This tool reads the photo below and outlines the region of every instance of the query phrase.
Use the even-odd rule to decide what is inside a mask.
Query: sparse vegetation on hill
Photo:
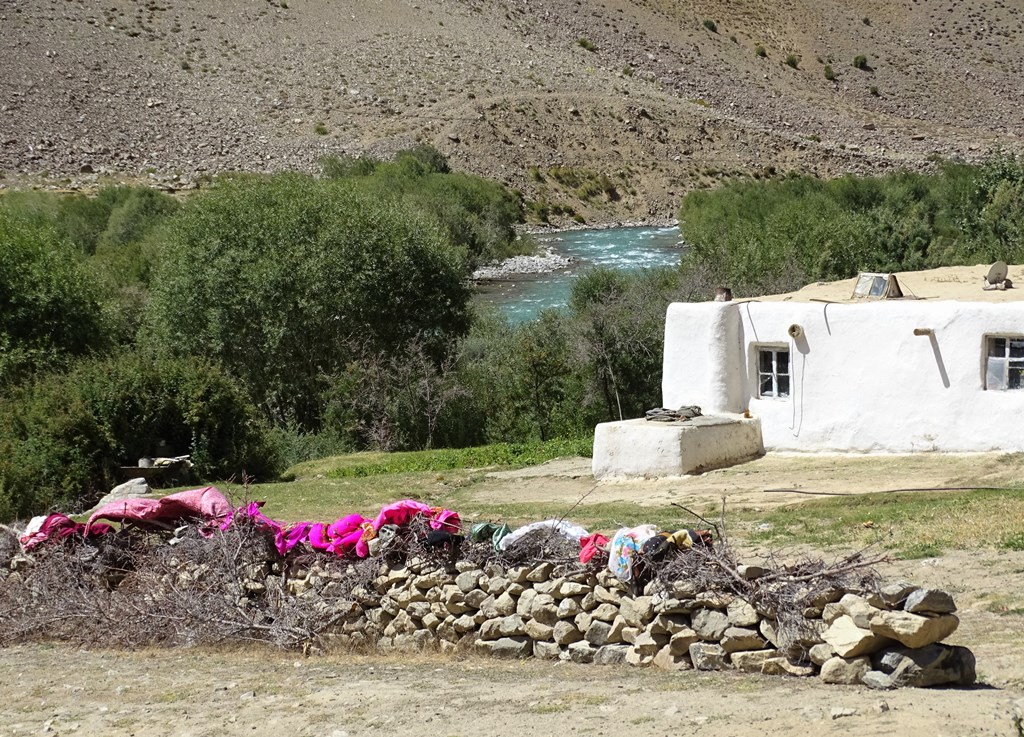
[[[978,161],[1000,146],[1019,153],[1024,103],[1017,92],[1024,68],[1019,49],[1024,16],[1014,3],[905,6],[796,0],[793,4],[653,3],[637,0],[611,5],[589,0],[548,0],[543,3],[464,2],[399,10],[392,4],[306,0],[299,9],[264,3],[197,6],[178,0],[128,11],[65,2],[56,14],[47,0],[24,0],[5,15],[0,67],[9,71],[0,90],[0,107],[6,108],[0,171],[8,188],[43,179],[64,188],[97,188],[109,177],[138,177],[170,189],[192,189],[210,175],[227,172],[317,171],[317,161],[329,155],[389,158],[397,151],[422,142],[440,148],[457,171],[484,175],[522,193],[528,203],[544,196],[526,171],[557,166],[611,173],[627,162],[634,168],[629,196],[616,201],[582,200],[574,190],[556,200],[589,222],[671,217],[684,193],[717,184],[723,160],[741,177],[768,167],[832,178],[846,173],[882,174],[899,167],[926,171],[930,154]],[[863,85],[823,86],[818,74],[798,74],[763,62],[767,55],[784,65],[787,53],[799,60],[825,59],[839,73],[859,55],[883,61]],[[802,145],[811,134],[833,144],[826,147]],[[887,94],[865,94],[868,83]],[[705,100],[700,110],[686,102]]]

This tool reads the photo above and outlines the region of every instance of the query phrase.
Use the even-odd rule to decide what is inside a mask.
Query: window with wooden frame
[[[788,347],[776,346],[756,346],[756,353],[758,384],[758,397],[784,399],[790,397],[790,352]]]
[[[1014,336],[1004,335],[1002,336],[986,336],[985,343],[986,352],[984,386],[985,390],[1015,390],[1024,389],[1024,336],[1018,335]]]

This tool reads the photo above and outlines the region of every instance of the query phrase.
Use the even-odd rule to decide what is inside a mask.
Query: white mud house
[[[633,420],[597,426],[593,462],[595,476],[677,475],[728,464],[769,450],[819,452],[1024,451],[1024,266],[1009,267],[1009,281],[989,285],[984,265],[863,277],[864,296],[853,295],[859,279],[811,285],[795,293],[738,301],[671,304],[667,310],[662,390],[664,408],[698,405],[707,417],[668,423]]]

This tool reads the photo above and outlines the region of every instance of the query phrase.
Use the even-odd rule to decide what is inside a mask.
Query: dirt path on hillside
[[[573,504],[585,496],[582,503],[631,502],[641,506],[659,506],[674,502],[696,506],[721,503],[723,496],[731,509],[762,509],[806,501],[820,492],[854,494],[900,489],[991,486],[1003,487],[1024,485],[1024,454],[813,455],[772,453],[752,461],[698,475],[673,478],[594,482],[588,458],[559,459],[527,469],[489,473],[484,482],[474,487],[473,496],[478,502],[540,502]],[[779,489],[792,490],[786,492],[766,491]]]

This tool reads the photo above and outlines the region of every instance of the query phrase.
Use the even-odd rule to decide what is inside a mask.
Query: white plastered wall
[[[1024,302],[994,304],[950,301],[881,301],[859,304],[755,302],[672,304],[667,313],[663,384],[664,406],[698,404],[707,412],[750,412],[761,419],[764,445],[769,450],[886,452],[1024,450],[1024,390],[984,390],[985,337],[989,335],[1024,335]],[[754,349],[758,344],[790,346],[791,392],[789,399],[758,398]],[[794,340],[788,332],[791,325],[799,325],[803,335]],[[914,335],[914,328],[933,331],[929,335]]]

